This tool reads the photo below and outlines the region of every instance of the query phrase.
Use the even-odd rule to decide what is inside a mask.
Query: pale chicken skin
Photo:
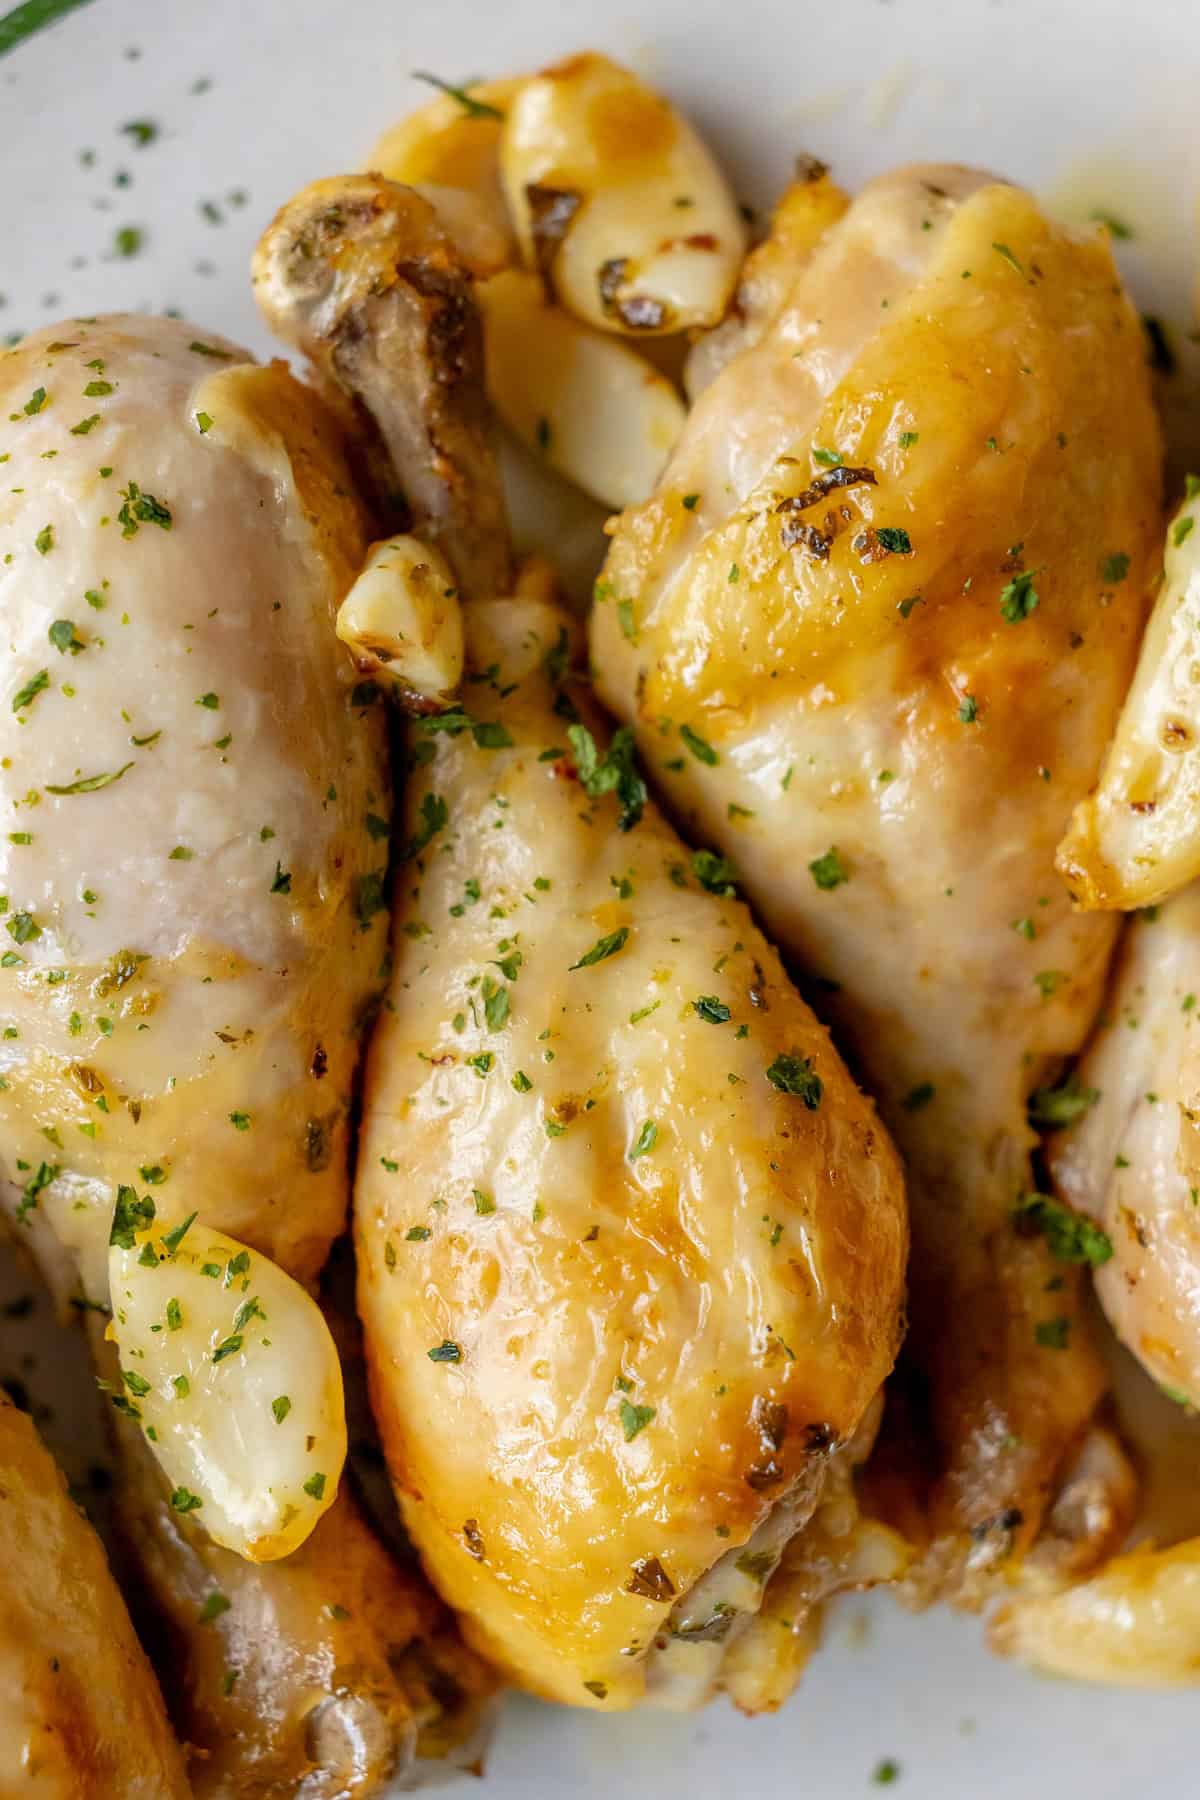
[[[819,1003],[855,1057],[908,1161],[913,1234],[911,1344],[935,1439],[923,1459],[933,1492],[910,1528],[931,1543],[924,1579],[965,1593],[1030,1542],[1064,1461],[1077,1446],[1104,1384],[1080,1307],[1080,1275],[1013,1222],[1019,1196],[1032,1185],[1025,1098],[1057,1060],[1079,1048],[1097,1006],[1115,926],[1073,913],[1052,858],[1072,807],[1092,786],[1132,668],[1156,547],[1161,456],[1138,320],[1121,290],[1103,234],[1078,238],[1050,224],[1022,191],[960,168],[913,168],[874,181],[842,216],[821,172],[786,198],[783,230],[795,247],[791,282],[783,281],[778,242],[750,260],[746,316],[721,329],[733,338],[697,372],[703,391],[653,500],[619,520],[591,621],[591,659],[600,696],[635,729],[648,772],[692,837],[726,852],[771,936],[821,982]]]
[[[383,724],[333,635],[333,615],[365,552],[365,524],[332,424],[317,399],[278,368],[255,368],[239,350],[171,320],[116,317],[42,331],[0,360],[0,448],[7,458],[0,510],[0,600],[7,629],[0,802],[5,810],[0,1153],[14,1228],[35,1251],[59,1295],[89,1309],[102,1371],[120,1405],[120,1517],[145,1583],[176,1626],[168,1696],[196,1756],[192,1773],[200,1795],[371,1794],[411,1761],[416,1730],[400,1666],[404,1626],[342,1619],[338,1560],[317,1549],[257,1571],[207,1539],[201,1494],[181,1512],[140,1434],[136,1367],[122,1374],[102,1336],[109,1305],[108,1255],[114,1208],[153,1205],[164,1229],[196,1214],[311,1284],[346,1218],[349,1109],[364,1014],[376,995],[385,948],[388,775]],[[305,1504],[333,1505],[320,1542],[349,1535],[368,1591],[404,1585],[333,1475]],[[254,1348],[249,1333],[225,1352],[234,1395]],[[245,1434],[288,1431],[264,1402]],[[289,1637],[242,1630],[246,1609]],[[170,1405],[195,1403],[186,1383],[163,1390]]]
[[[747,912],[703,858],[695,864],[652,806],[623,832],[619,799],[587,795],[560,677],[570,641],[561,609],[520,599],[467,605],[469,727],[418,730],[405,807],[411,854],[397,881],[396,974],[371,1043],[355,1207],[361,1306],[376,1411],[408,1528],[441,1592],[466,1615],[471,1638],[522,1686],[572,1705],[691,1704],[722,1683],[722,1659],[753,1626],[767,1577],[820,1496],[831,1451],[852,1437],[897,1351],[905,1236],[901,1176],[888,1140]],[[723,1557],[720,1575],[701,1596],[697,1586]]]
[[[137,1638],[97,1537],[70,1497],[63,1475],[37,1437],[31,1421],[0,1395],[0,1800],[186,1800],[191,1792],[155,1678]]]
[[[491,572],[481,559],[477,520],[496,515],[499,485],[481,407],[481,342],[468,272],[430,206],[393,183],[360,177],[316,184],[287,204],[262,240],[255,265],[269,319],[372,417],[412,506],[414,532],[438,541],[465,592],[462,701],[413,726],[394,904],[394,976],[370,1046],[354,1206],[361,1314],[375,1411],[406,1524],[440,1592],[464,1613],[469,1637],[522,1687],[572,1705],[695,1705],[725,1685],[748,1710],[778,1704],[804,1661],[775,1617],[758,1649],[756,1623],[772,1573],[829,1488],[848,1483],[898,1346],[907,1231],[902,1180],[890,1141],[712,855],[692,858],[646,796],[626,732],[613,739],[573,671],[579,636],[544,570],[524,570],[515,598],[496,598],[508,537],[493,538]],[[435,451],[440,495],[409,472],[423,429]],[[801,1598],[799,1629],[824,1590],[814,1583]],[[841,1545],[840,1574],[867,1579]]]

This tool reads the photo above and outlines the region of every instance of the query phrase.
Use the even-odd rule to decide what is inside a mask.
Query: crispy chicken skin
[[[561,1702],[604,1708],[694,1704],[722,1685],[725,1656],[753,1635],[766,1583],[873,1404],[897,1352],[906,1232],[902,1183],[892,1145],[713,857],[694,862],[646,795],[636,771],[573,675],[578,632],[534,570],[509,598],[479,586],[472,554],[431,503],[427,515],[463,586],[467,670],[460,709],[413,727],[394,921],[395,972],[369,1055],[355,1211],[360,1303],[376,1413],[407,1526],[441,1592],[464,1613],[471,1638],[520,1685]],[[337,348],[356,320],[306,302],[320,272],[289,284],[285,251],[319,202],[338,204],[334,183],[285,206],[258,252],[271,319],[375,417],[405,489],[412,420],[394,432],[387,421],[423,407],[420,352],[403,349],[413,310],[398,290],[446,247],[434,219],[388,182],[352,178],[327,255],[351,297],[355,231],[364,234],[371,268],[382,219],[392,221],[393,268],[374,283],[394,307],[351,375]],[[471,440],[474,484],[492,495],[497,476]],[[744,1681],[746,1704],[758,1704],[761,1677]]]
[[[105,1309],[110,1221],[119,1184],[152,1196],[164,1222],[194,1212],[311,1283],[344,1221],[348,1195],[347,1124],[363,1011],[374,997],[384,953],[387,773],[383,723],[354,698],[354,670],[333,637],[333,615],[365,552],[364,524],[333,428],[318,400],[279,368],[255,368],[239,350],[170,320],[117,317],[42,331],[0,360],[0,403],[10,491],[0,503],[0,595],[8,628],[1,793],[12,829],[0,842],[10,941],[4,969],[0,1152],[16,1231],[32,1244],[60,1295]],[[200,1795],[368,1794],[409,1761],[416,1732],[400,1663],[407,1618],[337,1620],[344,1575],[329,1547],[346,1539],[358,1589],[385,1594],[408,1584],[340,1496],[305,1554],[258,1570],[213,1546],[194,1518],[170,1510],[162,1477],[134,1422],[119,1420],[121,1516],[141,1586],[175,1625],[168,1683]],[[100,1369],[129,1409],[100,1315],[93,1311]],[[217,1588],[231,1608],[221,1624],[203,1611]]]
[[[64,1477],[38,1439],[31,1421],[0,1395],[0,1800],[186,1800],[190,1790],[153,1672],[139,1644],[95,1533],[69,1497]]]
[[[481,749],[470,732],[421,739],[435,754],[411,773],[405,806],[411,842],[443,801],[447,822],[402,874],[395,922],[397,973],[371,1044],[355,1209],[362,1311],[377,1414],[408,1527],[441,1591],[469,1617],[472,1638],[520,1684],[566,1703],[627,1706],[668,1689],[659,1639],[734,1641],[783,1545],[770,1545],[700,1617],[689,1593],[726,1552],[734,1561],[778,1503],[802,1524],[820,1489],[829,1452],[852,1436],[896,1352],[905,1236],[900,1173],[885,1135],[740,901],[705,891],[674,833],[652,806],[624,833],[615,797],[590,802],[561,740],[566,699],[544,664],[566,640],[562,610],[518,599],[468,606],[471,715],[502,722],[510,745]]]
[[[1049,223],[1023,191],[961,168],[904,169],[871,183],[840,218],[822,176],[784,202],[784,228],[795,244],[791,282],[783,281],[777,242],[750,259],[746,316],[723,328],[738,340],[697,375],[702,393],[654,498],[618,521],[590,631],[598,693],[635,730],[649,771],[691,836],[726,851],[773,939],[821,981],[820,1003],[873,1089],[908,1161],[913,1232],[911,1357],[929,1424],[926,1579],[964,1593],[1030,1543],[1063,1464],[1083,1435],[1103,1384],[1080,1305],[1079,1272],[1056,1262],[1045,1240],[1014,1229],[1014,1203],[1031,1184],[1028,1091],[1083,1040],[1097,1005],[1115,926],[1073,913],[1052,859],[1072,807],[1092,786],[1133,666],[1159,524],[1160,449],[1137,318],[1121,290],[1103,234],[1079,238]]]

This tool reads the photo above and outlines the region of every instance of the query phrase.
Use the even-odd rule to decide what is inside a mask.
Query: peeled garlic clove
[[[1200,1540],[1193,1538],[1161,1550],[1146,1542],[1108,1562],[1091,1579],[1039,1593],[1036,1586],[992,1616],[988,1642],[997,1652],[1015,1657],[1039,1671],[1078,1680],[1147,1687],[1195,1686],[1199,1676],[1195,1646],[1200,1642]]]
[[[1167,527],[1163,583],[1143,639],[1139,659],[1095,793],[1078,805],[1055,860],[1075,899],[1086,907],[1129,910],[1163,901],[1200,874],[1200,480],[1190,477],[1188,497]],[[1098,573],[1101,589],[1141,579],[1143,572],[1119,551],[1103,556]]]
[[[603,504],[618,509],[647,500],[687,417],[682,400],[670,383],[641,356],[620,342],[589,329],[546,300],[540,278],[511,270],[482,285],[477,293],[484,324],[486,381],[490,400],[505,423],[549,465]]]
[[[336,634],[351,649],[360,670],[380,673],[399,690],[399,697],[421,710],[445,703],[461,681],[463,662],[463,632],[455,579],[446,561],[436,550],[409,535],[398,535],[373,545],[363,569],[340,607],[336,622]]]
[[[526,263],[549,275],[562,302],[581,319],[606,330],[639,336],[713,325],[722,317],[736,281],[746,245],[745,227],[734,197],[713,157],[687,121],[632,74],[600,55],[587,54],[570,59],[525,82],[509,104],[500,147],[502,178]]]
[[[324,1317],[307,1292],[269,1259],[197,1220],[156,1221],[131,1189],[120,1189],[109,1257],[112,1322],[108,1332],[118,1347],[123,1389],[114,1399],[142,1428],[172,1487],[175,1510],[193,1515],[215,1541],[256,1563],[286,1556],[304,1542],[335,1497],[347,1450],[341,1367]]]
[[[513,260],[513,237],[506,218],[504,230],[497,228],[492,211],[483,197],[466,189],[427,183],[412,183],[413,188],[433,206],[441,225],[453,241],[470,273],[478,280],[487,278],[510,266]]]
[[[392,180],[424,189],[428,186],[464,190],[474,196],[494,235],[513,251],[513,229],[499,175],[499,149],[505,114],[522,86],[521,77],[473,84],[466,95],[467,104],[449,94],[441,95],[400,121],[379,139],[364,166]]]
[[[582,615],[592,597],[596,575],[607,546],[603,530],[611,509],[598,503],[550,466],[539,449],[530,449],[501,421],[496,436],[497,458],[516,555],[545,557],[553,566],[562,592]]]

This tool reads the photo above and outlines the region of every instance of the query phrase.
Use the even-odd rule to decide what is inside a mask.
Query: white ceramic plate
[[[1113,212],[1135,232],[1118,250],[1141,302],[1165,320],[1185,364],[1170,411],[1176,461],[1200,460],[1200,411],[1191,374],[1200,136],[1194,126],[1200,59],[1197,0],[1161,0],[1137,10],[1122,0],[644,0],[602,8],[573,0],[207,0],[205,5],[95,0],[0,61],[0,339],[68,313],[177,306],[202,325],[267,351],[245,274],[254,238],[276,206],[306,180],[358,165],[380,129],[425,95],[408,78],[419,67],[452,79],[524,69],[585,45],[609,49],[670,90],[711,137],[750,203],[767,204],[801,148],[822,155],[850,185],[891,163],[920,157],[978,162],[1031,185],[1070,217]],[[987,1656],[977,1620],[902,1615],[885,1599],[846,1602],[830,1619],[826,1644],[792,1703],[776,1718],[746,1722],[721,1703],[696,1719],[579,1716],[514,1699],[507,1703],[482,1790],[464,1776],[450,1791],[499,1800],[621,1800],[636,1789],[662,1800],[826,1800],[876,1792],[872,1777],[883,1758],[900,1765],[893,1792],[933,1800],[1125,1800],[1164,1800],[1197,1792],[1200,1712],[1192,1695],[1107,1692],[1041,1680]],[[44,1427],[78,1478],[98,1449],[82,1361],[64,1385],[62,1347],[37,1353],[40,1301],[29,1320],[0,1313],[0,1376],[24,1378],[43,1406]],[[123,125],[150,119],[161,135],[140,149]],[[118,231],[141,233],[136,255],[116,254]],[[10,1270],[1,1300],[27,1291]]]

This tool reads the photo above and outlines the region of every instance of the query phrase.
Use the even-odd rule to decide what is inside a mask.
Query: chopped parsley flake
[[[484,1003],[485,1020],[489,1029],[495,1031],[501,1030],[508,1020],[510,1008],[510,990],[502,984],[494,982],[491,977],[484,977],[481,990]]]
[[[353,909],[361,930],[367,930],[375,917],[387,909],[386,889],[386,870],[370,871],[355,877],[352,888]]]
[[[447,824],[449,817],[449,808],[443,797],[433,793],[425,793],[422,798],[419,810],[419,823],[401,854],[401,860],[413,860]],[[380,905],[374,910],[383,910],[382,887],[380,893]]]
[[[41,928],[36,922],[32,913],[25,911],[16,911],[5,922],[5,928],[16,943],[23,945],[41,936]]]
[[[437,1363],[460,1363],[463,1359],[463,1353],[461,1347],[457,1342],[445,1339],[438,1345],[431,1348],[427,1351],[427,1356],[430,1361]]]
[[[810,862],[808,866],[815,884],[820,890],[831,891],[850,879],[836,846],[832,846],[826,853]]]
[[[1002,588],[1000,599],[1000,611],[1003,618],[1012,625],[1029,617],[1039,604],[1040,597],[1033,585],[1035,571],[1026,571],[1017,575]]]
[[[48,670],[43,669],[33,676],[15,695],[12,702],[12,710],[16,712],[32,703],[36,696],[49,686]]]
[[[1100,1098],[1100,1090],[1082,1085],[1075,1071],[1056,1087],[1039,1087],[1030,1095],[1029,1116],[1032,1124],[1042,1129],[1054,1129],[1069,1125],[1086,1113]]]
[[[641,1127],[637,1137],[629,1152],[629,1161],[634,1161],[651,1151],[657,1142],[658,1134],[657,1124],[653,1121],[645,1121]]]
[[[46,792],[56,796],[70,796],[101,790],[121,779],[134,765],[131,760],[117,770],[79,779],[72,783],[63,785],[46,784]]]
[[[575,963],[568,966],[571,971],[592,966],[618,953],[623,948],[629,937],[629,927],[623,926],[600,939]]]
[[[605,754],[601,758],[593,734],[583,725],[571,724],[567,731],[579,780],[589,797],[597,798],[614,791],[620,805],[618,828],[623,831],[631,830],[642,817],[647,796],[646,786],[638,771],[632,730],[623,726],[615,733]]]
[[[24,1186],[21,1200],[16,1211],[17,1223],[23,1222],[27,1214],[37,1207],[41,1192],[55,1180],[60,1172],[60,1166],[41,1162]]]
[[[695,852],[691,859],[692,872],[706,891],[725,897],[733,897],[738,876],[736,868],[731,860],[708,849]]]
[[[707,1022],[718,1024],[730,1021],[731,1009],[715,996],[701,996],[691,1003],[699,1017]]]
[[[623,1398],[618,1409],[626,1443],[632,1442],[644,1428],[650,1424],[656,1415],[655,1407],[634,1404]]]
[[[1059,1261],[1099,1267],[1111,1259],[1114,1252],[1112,1242],[1106,1233],[1091,1221],[1052,1197],[1034,1193],[1022,1195],[1014,1211],[1014,1217],[1033,1226],[1045,1236],[1052,1255]]]
[[[718,751],[686,723],[680,726],[680,738],[696,759],[709,766],[716,766],[720,759]]]
[[[170,509],[153,495],[142,491],[136,482],[130,481],[127,489],[120,490],[123,502],[117,516],[122,526],[122,536],[127,539],[135,536],[143,523],[154,524],[165,530],[170,530],[173,521]]]
[[[48,631],[49,642],[61,654],[79,654],[86,646],[76,637],[76,627],[72,621],[65,619],[53,621]]]
[[[165,1233],[161,1241],[168,1256],[175,1256],[176,1251],[196,1222],[197,1213],[190,1213],[184,1221]],[[156,1170],[142,1170],[142,1180],[147,1181],[162,1181],[164,1175],[160,1169]]]
[[[149,1228],[155,1217],[155,1204],[150,1196],[140,1197],[132,1187],[122,1184],[118,1189],[109,1241],[111,1246],[131,1250],[134,1246],[136,1232]]]
[[[412,78],[433,87],[457,102],[467,117],[500,120],[504,119],[504,113],[493,105],[473,98],[467,90],[478,82],[469,82],[461,86],[456,86],[430,73],[423,71],[412,71]]]
[[[780,1091],[800,1098],[807,1109],[813,1112],[819,1108],[823,1092],[823,1083],[813,1068],[811,1058],[802,1057],[796,1052],[779,1054],[766,1071],[767,1079]]]

